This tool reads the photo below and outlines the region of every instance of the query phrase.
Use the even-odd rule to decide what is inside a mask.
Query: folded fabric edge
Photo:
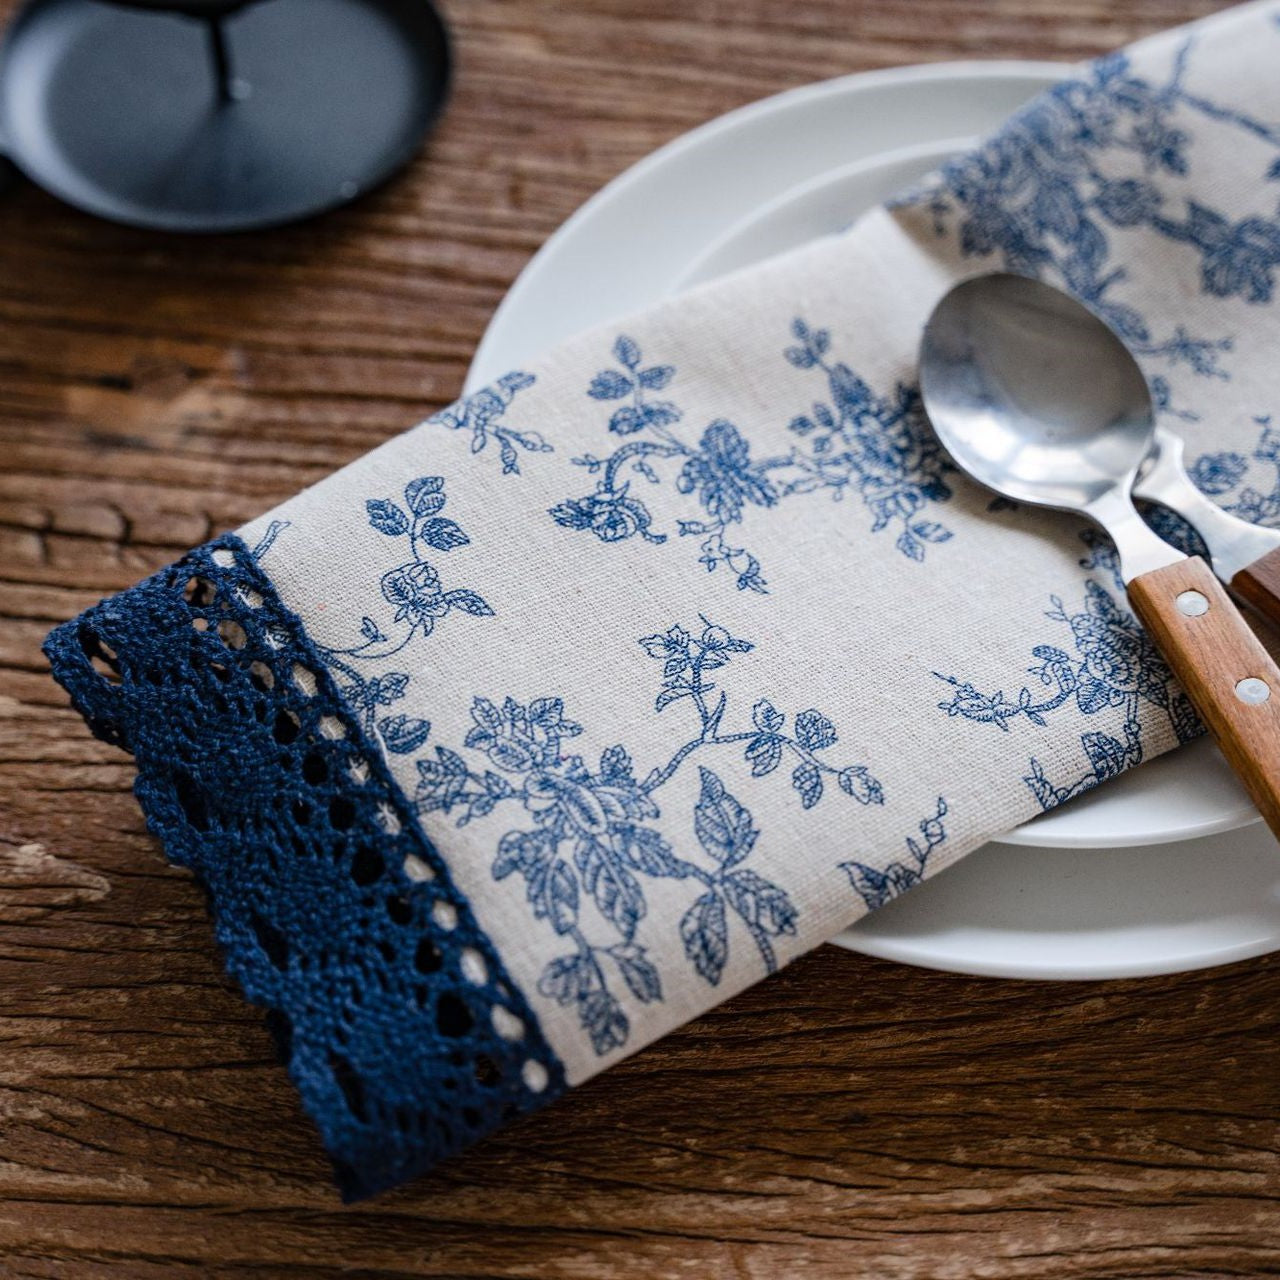
[[[404,1181],[566,1090],[564,1069],[433,845],[308,638],[241,540],[228,535],[194,550],[173,565],[52,630],[43,647],[56,677],[96,737],[132,752],[136,763],[135,794],[169,861],[190,868],[204,887],[227,968],[251,1002],[264,1006],[282,1058],[329,1153],[343,1200],[357,1200]]]

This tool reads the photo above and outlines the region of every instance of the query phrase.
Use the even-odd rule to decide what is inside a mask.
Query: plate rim
[[[624,168],[574,210],[537,249],[518,274],[492,314],[471,361],[464,382],[464,394],[478,390],[489,377],[485,371],[509,314],[514,311],[561,248],[604,208],[676,158],[752,124],[757,117],[805,107],[824,98],[871,93],[884,86],[939,81],[1041,80],[1062,81],[1077,64],[1033,59],[966,59],[901,65],[845,74],[795,87],[752,101],[708,120],[680,134]]]

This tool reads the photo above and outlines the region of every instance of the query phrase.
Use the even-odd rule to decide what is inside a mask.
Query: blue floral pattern
[[[953,468],[924,414],[918,390],[898,382],[891,396],[879,396],[844,363],[829,359],[830,336],[826,329],[812,329],[800,318],[791,325],[795,344],[786,348],[785,357],[795,368],[820,370],[826,377],[830,402],[816,401],[809,413],[795,416],[788,425],[807,445],[794,451],[790,459],[800,474],[783,485],[783,494],[824,490],[837,502],[850,493],[860,500],[872,516],[872,533],[895,528],[897,550],[914,561],[924,561],[927,544],[948,542],[953,535],[943,524],[926,517],[930,504],[946,502],[952,495],[945,478]]]
[[[854,888],[863,899],[869,911],[875,911],[922,881],[932,853],[948,839],[944,823],[949,810],[945,797],[939,797],[933,814],[918,823],[919,841],[914,836],[906,837],[907,860],[897,859],[882,869],[857,861],[847,861],[839,864]]]
[[[403,490],[403,503],[384,498],[368,499],[365,504],[369,525],[380,534],[399,543],[406,558],[382,574],[378,587],[391,616],[381,624],[368,614],[361,618],[359,642],[348,647],[315,646],[333,673],[340,690],[360,716],[364,732],[379,735],[387,750],[396,754],[410,754],[424,743],[430,731],[429,720],[401,714],[383,715],[382,711],[404,698],[410,685],[410,674],[393,670],[367,677],[355,664],[386,661],[408,647],[414,640],[428,638],[443,619],[453,612],[482,618],[493,616],[494,610],[478,592],[466,587],[446,588],[435,564],[427,558],[429,553],[445,553],[469,544],[469,538],[457,522],[441,515],[447,503],[443,476],[421,476],[410,481]],[[263,557],[289,522],[275,521],[252,553],[256,561]]]
[[[627,335],[618,336],[612,349],[616,367],[598,371],[586,392],[592,399],[617,403],[608,420],[608,430],[618,437],[632,437],[603,459],[589,453],[573,460],[599,479],[592,494],[565,499],[549,512],[562,527],[591,531],[603,542],[619,542],[637,535],[654,544],[666,542],[667,534],[653,531],[653,513],[630,489],[634,478],[660,485],[657,463],[671,458],[680,462],[675,490],[696,500],[703,515],[678,521],[678,535],[701,537],[701,562],[712,572],[722,565],[731,571],[739,589],[765,593],[767,586],[758,557],[730,541],[729,532],[751,508],[770,508],[786,497],[825,489],[835,500],[855,492],[873,516],[873,533],[892,525],[899,529],[896,547],[912,560],[923,560],[926,543],[947,541],[952,535],[943,525],[921,516],[927,505],[951,497],[943,476],[951,469],[923,415],[917,392],[900,384],[891,399],[879,398],[846,364],[829,359],[830,334],[796,318],[785,359],[798,369],[820,369],[826,376],[832,403],[815,403],[810,413],[795,416],[788,426],[803,442],[782,455],[755,460],[747,437],[728,419],[712,420],[693,446],[674,432],[684,415],[671,399],[653,399],[651,393],[665,390],[677,374],[673,365],[645,365],[639,345]]]
[[[1113,259],[1112,231],[1142,229],[1186,246],[1198,255],[1203,293],[1260,304],[1272,301],[1280,255],[1280,221],[1275,216],[1238,218],[1189,197],[1179,208],[1154,180],[1166,175],[1184,179],[1190,172],[1191,125],[1196,118],[1212,120],[1276,148],[1277,156],[1260,179],[1280,179],[1280,127],[1194,93],[1187,86],[1187,71],[1196,41],[1190,36],[1180,46],[1167,79],[1157,84],[1136,74],[1127,55],[1120,54],[1094,62],[1089,78],[1066,82],[1036,100],[986,145],[948,166],[927,201],[941,235],[955,219],[961,250],[968,256],[999,254],[1008,270],[1035,277],[1054,269],[1077,296],[1117,329],[1136,353],[1184,365],[1201,376],[1226,377],[1220,358],[1232,349],[1232,337],[1196,338],[1180,325],[1162,339],[1138,310],[1115,296],[1127,273]],[[1142,176],[1111,177],[1102,158],[1122,155],[1138,160]]]
[[[507,808],[524,816],[499,839],[491,871],[496,879],[520,876],[533,918],[544,922],[572,948],[548,962],[537,985],[543,996],[576,1009],[580,1024],[598,1055],[624,1046],[631,1026],[616,981],[641,1005],[663,999],[663,975],[640,936],[647,909],[644,880],[686,880],[692,898],[678,925],[682,953],[699,977],[718,985],[730,955],[732,920],[748,936],[768,973],[777,967],[774,939],[795,934],[798,911],[786,890],[747,865],[760,833],[750,810],[705,764],[699,767],[699,791],[687,830],[697,853],[680,852],[654,824],[661,815],[656,796],[690,756],[726,747],[740,751],[754,778],[764,778],[789,762],[791,785],[805,810],[817,805],[831,788],[865,806],[884,803],[883,787],[864,766],[830,764],[828,754],[838,741],[836,727],[821,711],[809,707],[789,719],[766,699],[757,700],[746,726],[728,729],[729,698],[709,677],[755,646],[704,619],[696,632],[677,626],[639,641],[644,652],[663,667],[655,714],[679,706],[695,717],[694,732],[667,760],[641,777],[625,745],[609,746],[594,765],[565,745],[583,732],[558,696],[498,702],[476,696],[462,753],[442,745],[417,762],[419,781],[414,801],[419,814],[455,814],[459,827]]]
[[[1141,707],[1144,703],[1164,711],[1179,742],[1190,740],[1202,732],[1194,710],[1138,621],[1094,579],[1085,582],[1084,607],[1072,614],[1056,595],[1046,617],[1070,629],[1075,655],[1053,644],[1036,645],[1032,650],[1036,663],[1027,669],[1035,681],[1010,699],[1002,690],[984,694],[973,683],[935,672],[953,691],[951,697],[937,706],[948,714],[1009,732],[1011,724],[1022,719],[1042,728],[1059,709],[1071,709],[1085,717],[1118,710],[1123,716],[1123,741],[1104,731],[1086,731],[1079,740],[1089,768],[1067,783],[1054,783],[1034,756],[1023,780],[1046,811],[1143,761]]]
[[[1198,456],[1188,469],[1191,480],[1206,494],[1218,501],[1227,511],[1253,523],[1275,526],[1280,519],[1280,432],[1273,426],[1269,414],[1254,418],[1260,434],[1249,458],[1232,451],[1209,453]],[[1267,472],[1265,481],[1251,483],[1255,462],[1263,465]]]
[[[501,377],[493,384],[465,397],[428,419],[429,424],[471,433],[471,453],[483,453],[491,442],[497,443],[503,474],[519,474],[519,451],[534,453],[553,453],[552,447],[538,432],[520,431],[504,423],[503,418],[518,393],[535,384],[535,375],[521,371],[514,371]]]

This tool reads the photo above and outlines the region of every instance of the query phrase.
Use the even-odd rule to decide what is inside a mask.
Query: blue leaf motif
[[[771,936],[795,935],[798,913],[789,897],[781,888],[746,867],[734,871],[724,879],[724,893],[729,903],[748,925],[758,927]]]
[[[663,999],[660,977],[657,969],[648,959],[644,948],[633,943],[614,946],[608,950],[615,961],[629,989],[635,997],[643,1003],[649,1003]]]
[[[599,400],[614,400],[623,398],[631,392],[634,384],[630,378],[616,370],[603,370],[594,376],[587,392],[591,398]]]
[[[638,885],[631,875],[613,856],[608,846],[598,839],[582,839],[575,850],[575,860],[582,876],[583,886],[592,897],[601,914],[616,926],[626,941],[630,941],[637,925],[645,912],[645,902]]]
[[[426,520],[418,531],[417,538],[434,549],[444,551],[467,545],[470,540],[457,523],[447,518],[438,517]]]
[[[409,519],[396,503],[383,499],[371,499],[366,501],[366,508],[371,526],[377,531],[388,536],[398,536],[407,533],[410,527]]]
[[[409,683],[409,677],[406,673],[391,671],[369,681],[366,687],[368,698],[375,704],[388,705],[404,697]]]
[[[577,881],[568,865],[562,860],[557,860],[552,867],[548,881],[547,899],[549,916],[556,933],[562,935],[571,931],[577,924],[579,899]]]
[[[619,335],[615,342],[613,349],[614,356],[620,363],[628,368],[635,369],[641,361],[641,352],[639,347],[632,339],[625,335]]]
[[[754,847],[758,834],[753,825],[751,813],[727,791],[719,777],[704,766],[700,771],[701,786],[699,799],[694,810],[695,832],[699,841],[709,855],[724,866],[732,866],[746,858]]]
[[[799,795],[804,809],[810,809],[819,802],[823,793],[823,783],[821,773],[817,766],[810,761],[803,761],[793,772],[793,786]]]
[[[1081,742],[1088,758],[1093,767],[1095,778],[1100,781],[1116,776],[1126,768],[1127,752],[1124,745],[1115,738],[1107,734],[1099,732],[1092,732],[1082,735]]]
[[[710,890],[699,897],[680,921],[680,933],[686,954],[700,976],[713,986],[718,985],[728,958],[727,922],[723,900],[716,891]]]
[[[424,518],[435,515],[447,504],[443,489],[445,480],[439,476],[424,476],[409,482],[405,489],[405,501],[410,511],[415,517]]]
[[[745,750],[745,757],[752,767],[752,776],[757,777],[766,776],[776,768],[781,761],[783,750],[783,739],[774,734],[760,734],[749,741]]]
[[[632,406],[626,404],[614,411],[609,420],[609,430],[618,435],[630,435],[645,428],[646,424],[639,410]]]
[[[675,373],[674,366],[665,365],[663,366],[653,366],[640,372],[639,377],[640,385],[647,389],[656,390],[662,390],[669,384]]]
[[[453,606],[473,616],[494,616],[494,611],[478,593],[467,589],[454,589],[445,593],[443,599]]]
[[[577,1001],[583,990],[583,958],[576,954],[555,958],[545,968],[537,983],[539,993],[561,1005],[568,1005]]]
[[[623,855],[630,866],[644,875],[667,878],[683,878],[691,873],[691,869],[676,858],[668,842],[657,831],[634,825],[625,825],[619,831]]]
[[[617,1001],[602,987],[591,991],[579,1000],[579,1013],[581,1024],[588,1030],[596,1054],[603,1055],[623,1046],[629,1033],[629,1022]]]

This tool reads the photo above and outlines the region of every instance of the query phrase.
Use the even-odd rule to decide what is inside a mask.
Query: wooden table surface
[[[405,176],[348,211],[281,233],[189,242],[113,228],[22,187],[0,201],[0,1276],[15,1277],[447,1276],[452,1277],[1099,1277],[1280,1275],[1280,956],[1172,978],[1074,985],[983,980],[911,970],[826,948],[412,1186],[350,1209],[338,1205],[318,1142],[272,1053],[260,1019],[223,978],[197,890],[186,874],[165,868],[133,801],[128,757],[92,740],[49,677],[38,646],[48,627],[310,483],[453,398],[486,320],[524,262],[575,207],[616,172],[692,125],[769,93],[847,72],[926,60],[1023,56],[1074,60],[1221,6],[1197,0],[451,0],[460,75],[444,126]]]

